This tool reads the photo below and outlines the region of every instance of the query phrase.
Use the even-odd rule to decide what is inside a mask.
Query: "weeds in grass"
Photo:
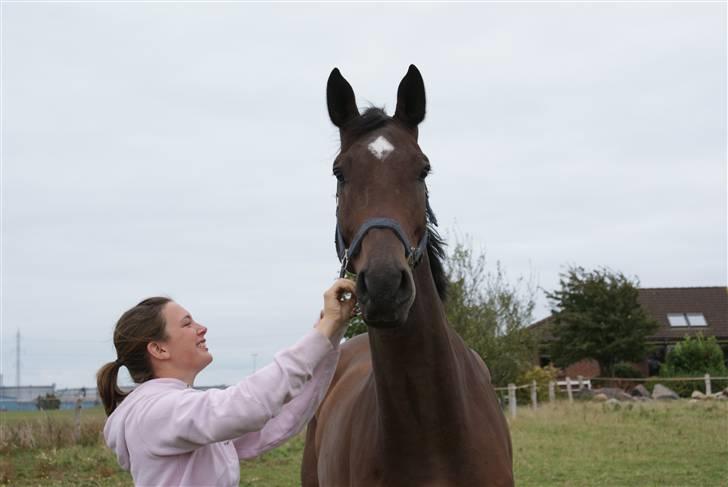
[[[34,416],[25,415],[15,418],[9,413],[3,413],[2,420],[0,424],[0,454],[17,449],[46,449],[61,448],[75,445],[92,446],[99,445],[104,422],[104,417],[96,413],[81,414],[80,435],[77,442],[75,438],[75,426],[72,413],[56,412],[51,413],[43,411],[38,413]]]

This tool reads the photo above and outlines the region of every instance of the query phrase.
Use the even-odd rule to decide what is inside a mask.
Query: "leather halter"
[[[422,238],[416,247],[411,245],[406,235],[397,221],[393,219],[380,217],[366,220],[359,228],[349,247],[347,249],[338,221],[338,207],[337,210],[337,222],[335,235],[338,258],[342,264],[339,276],[340,278],[344,277],[350,262],[358,253],[361,248],[361,244],[368,231],[374,228],[384,228],[392,230],[402,243],[405,249],[405,255],[408,261],[410,268],[414,269],[426,253],[428,237],[428,233],[426,230]]]

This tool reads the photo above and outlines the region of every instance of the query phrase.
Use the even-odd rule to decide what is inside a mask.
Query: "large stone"
[[[622,389],[616,388],[602,388],[600,389],[595,389],[594,392],[596,394],[602,394],[606,395],[610,399],[616,399],[622,401],[628,401],[633,400],[632,396],[626,393]]]
[[[633,389],[632,388],[631,394],[633,397],[650,398],[651,398],[650,392],[647,389],[644,385],[640,384]]]
[[[665,386],[661,384],[656,384],[653,389],[652,396],[653,399],[664,400],[675,400],[679,399],[678,394],[673,391]]]
[[[573,397],[576,399],[584,400],[588,400],[593,398],[595,394],[594,390],[585,388],[584,389],[573,392]]]
[[[604,402],[608,400],[609,399],[606,395],[602,393],[599,393],[594,395],[593,400],[599,402]]]
[[[691,395],[691,398],[694,399],[698,399],[702,400],[706,399],[706,395],[700,391],[696,390],[694,390]]]

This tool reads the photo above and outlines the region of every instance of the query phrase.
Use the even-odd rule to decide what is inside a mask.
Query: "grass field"
[[[514,469],[518,486],[728,486],[728,402],[703,402],[695,404],[680,401],[672,403],[627,403],[616,407],[595,403],[559,404],[534,410],[520,408],[516,420],[510,421],[514,452]],[[112,453],[102,446],[98,436],[104,413],[99,410],[83,410],[84,428],[95,429],[95,437],[85,436],[85,445],[60,447],[22,447],[8,443],[14,436],[8,432],[24,428],[42,435],[49,422],[55,422],[55,441],[66,441],[57,435],[72,423],[72,411],[59,411],[47,416],[42,413],[1,413],[2,429],[0,436],[0,486],[56,485],[61,486],[132,486],[130,475],[119,469]],[[241,463],[241,486],[297,486],[303,438],[299,437],[254,461]],[[50,439],[36,442],[49,445]]]

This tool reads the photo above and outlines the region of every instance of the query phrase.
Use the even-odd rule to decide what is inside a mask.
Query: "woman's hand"
[[[356,301],[356,290],[355,283],[347,279],[337,279],[334,283],[324,294],[324,307],[321,313],[320,320],[314,327],[328,338],[331,338],[345,328],[353,314]]]

